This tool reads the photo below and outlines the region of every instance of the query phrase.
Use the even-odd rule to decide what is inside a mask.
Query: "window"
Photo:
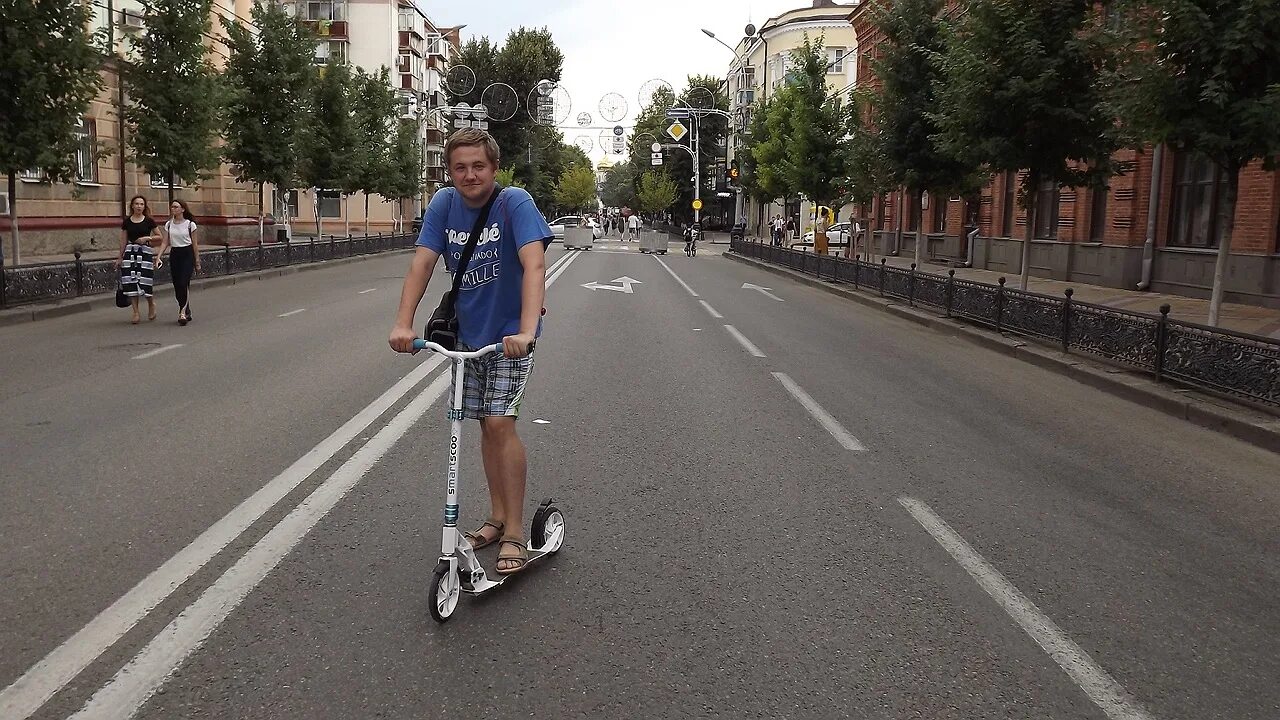
[[[331,40],[327,41],[322,41],[317,44],[314,60],[315,64],[340,63],[345,63],[347,60],[347,42],[340,40]]]
[[[931,221],[931,232],[936,233],[945,233],[946,229],[946,217],[948,202],[946,198],[940,195],[930,194]]]
[[[1091,190],[1091,208],[1089,237],[1092,242],[1105,242],[1106,228],[1107,206],[1110,189],[1107,185],[1095,187]]]
[[[341,209],[341,196],[339,192],[335,191],[323,191],[319,193],[318,204],[319,214],[321,218],[339,218],[342,216]]]
[[[273,190],[272,209],[272,213],[277,216],[277,222],[285,220],[299,217],[299,209],[298,207],[299,197],[297,189],[287,191],[283,196],[280,189],[277,188]]]
[[[1173,205],[1173,214],[1169,241],[1171,245],[1189,247],[1212,248],[1217,247],[1226,229],[1218,220],[1218,210],[1224,202],[1227,182],[1226,174],[1204,155],[1190,153],[1178,155],[1175,162]],[[1234,208],[1229,208],[1227,214],[1229,218],[1234,217]]]
[[[828,65],[827,70],[827,74],[842,74],[845,72],[844,65],[844,57],[847,52],[847,48],[841,47],[830,47],[826,49]]]
[[[306,0],[303,19],[314,21],[322,20],[335,21],[346,21],[346,0]]]
[[[1036,205],[1035,237],[1043,239],[1056,239],[1059,211],[1059,186],[1055,180],[1043,180],[1037,190]]]
[[[149,175],[150,185],[154,188],[168,188],[168,180],[164,173],[151,172]],[[183,179],[175,175],[173,180],[175,189],[185,187]]]
[[[87,183],[98,183],[96,128],[95,120],[85,118],[77,130],[78,143],[75,157],[77,177],[80,181]]]
[[[779,53],[769,60],[768,74],[770,79],[770,86],[775,89],[784,82],[788,67],[787,57]]]
[[[1002,226],[1005,237],[1011,238],[1015,236],[1015,227],[1017,196],[1017,171],[1006,171],[1004,179],[1004,194]]]
[[[889,200],[887,195],[881,195],[876,202],[874,228],[881,231],[886,229],[887,225],[886,220],[886,206]]]
[[[17,177],[24,182],[29,182],[36,183],[44,181],[45,177],[43,171],[39,169],[30,169],[21,171],[17,175]]]

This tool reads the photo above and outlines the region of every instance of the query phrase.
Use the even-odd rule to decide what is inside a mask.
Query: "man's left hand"
[[[504,355],[509,358],[523,358],[530,354],[533,345],[536,337],[530,333],[521,333],[509,336],[503,338]]]

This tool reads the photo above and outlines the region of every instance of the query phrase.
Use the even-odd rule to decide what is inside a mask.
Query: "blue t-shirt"
[[[518,256],[519,249],[532,242],[548,242],[554,235],[528,193],[520,188],[504,188],[491,209],[486,230],[478,241],[463,278],[456,306],[462,343],[477,348],[501,342],[504,337],[519,333],[522,300],[523,267]],[[455,188],[445,188],[435,193],[428,206],[417,244],[444,255],[448,271],[455,272],[480,209],[469,207]],[[541,319],[536,333],[541,334]]]

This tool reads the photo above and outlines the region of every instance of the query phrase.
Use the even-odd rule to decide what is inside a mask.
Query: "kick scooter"
[[[431,579],[429,594],[431,616],[441,623],[450,617],[457,605],[461,593],[479,595],[501,586],[510,576],[499,575],[496,579],[489,578],[470,544],[456,526],[459,516],[459,457],[463,419],[463,393],[465,374],[465,360],[503,352],[503,345],[499,343],[469,352],[450,351],[435,343],[416,338],[412,346],[417,350],[428,349],[451,359],[454,382],[452,400],[448,416],[451,421],[451,438],[449,448],[449,464],[441,555]],[[528,564],[532,564],[558,551],[563,544],[565,533],[564,516],[551,499],[545,499],[533,516],[528,539]]]

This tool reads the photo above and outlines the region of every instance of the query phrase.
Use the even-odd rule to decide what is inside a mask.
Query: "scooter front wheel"
[[[430,612],[432,617],[438,622],[443,623],[450,617],[457,605],[461,589],[460,582],[456,574],[450,572],[449,563],[442,559],[433,571],[429,590]]]

